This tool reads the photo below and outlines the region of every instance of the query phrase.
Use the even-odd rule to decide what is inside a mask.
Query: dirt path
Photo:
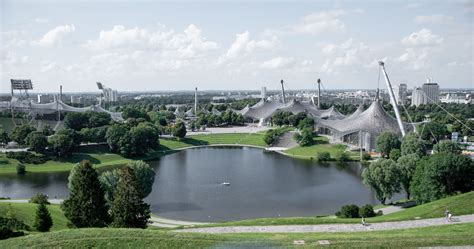
[[[194,228],[178,230],[174,230],[177,232],[186,232],[209,233],[215,234],[226,233],[303,233],[326,232],[356,232],[371,231],[390,230],[414,228],[452,224],[469,223],[474,222],[474,214],[459,216],[453,218],[453,222],[449,222],[444,218],[438,218],[414,220],[394,222],[384,222],[368,224],[364,226],[361,224],[333,224],[311,225],[289,225],[267,226],[242,226],[220,227],[198,228]]]

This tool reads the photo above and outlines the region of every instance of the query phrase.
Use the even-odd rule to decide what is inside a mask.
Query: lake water
[[[360,175],[361,167],[360,163],[350,163],[343,166],[333,163],[323,164],[311,161],[294,159],[272,152],[265,152],[260,149],[244,147],[209,147],[186,150],[166,156],[157,161],[149,162],[157,173],[152,193],[145,199],[155,214],[168,218],[193,221],[226,221],[265,217],[310,216],[332,214],[345,204],[377,204],[371,191],[363,185]],[[0,176],[0,196],[7,196],[13,198],[28,198],[38,192],[47,194],[51,197],[64,198],[68,196],[67,183],[68,173],[53,173],[49,174],[36,174]],[[222,185],[221,182],[230,182],[229,186]]]

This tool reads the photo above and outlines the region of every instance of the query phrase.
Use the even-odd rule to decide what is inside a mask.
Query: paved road
[[[221,227],[198,228],[194,228],[178,230],[173,230],[177,232],[185,232],[208,233],[216,234],[229,233],[303,233],[326,232],[357,232],[370,231],[391,230],[423,227],[474,222],[474,215],[467,215],[454,217],[455,222],[449,222],[444,219],[446,218],[439,218],[416,220],[393,222],[388,222],[374,223],[364,226],[360,224],[333,224],[311,225],[289,225],[267,226],[243,226]]]

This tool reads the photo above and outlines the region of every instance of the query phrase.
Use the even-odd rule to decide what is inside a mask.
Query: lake
[[[246,147],[206,147],[186,150],[166,156],[156,161],[149,162],[156,172],[156,176],[152,193],[144,200],[151,205],[152,212],[163,217],[174,219],[209,222],[238,220],[265,217],[311,216],[329,214],[333,214],[344,204],[374,204],[378,203],[369,189],[361,183],[361,163],[350,163],[343,165],[335,163],[320,163],[312,161],[294,159],[272,152],[266,152],[261,149]],[[14,175],[0,176],[0,197],[28,198],[38,192],[47,194],[51,197],[64,198],[68,196],[67,183],[68,173],[54,173],[46,174],[39,173],[20,176]],[[226,181],[231,185],[222,185]]]

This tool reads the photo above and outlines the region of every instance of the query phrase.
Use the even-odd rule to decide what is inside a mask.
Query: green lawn
[[[151,160],[156,159],[161,156],[175,152],[174,150],[191,146],[223,144],[248,145],[267,147],[263,141],[263,134],[259,133],[255,134],[234,133],[228,134],[215,134],[190,136],[180,140],[173,138],[164,138],[160,139],[160,149],[145,156],[132,159]],[[53,172],[68,171],[77,163],[83,160],[89,160],[98,168],[124,165],[131,160],[114,153],[110,153],[106,145],[93,145],[80,147],[70,158],[58,160],[50,160],[43,164],[25,164],[27,172]],[[0,164],[0,174],[12,174],[16,173],[16,167],[19,162],[14,159],[7,159],[5,154],[0,153],[0,161],[6,160],[8,163],[4,164]]]
[[[304,147],[299,146],[283,151],[288,155],[301,158],[316,157],[318,152],[329,152],[333,159],[336,155],[336,154],[342,152],[346,150],[346,146],[341,144],[330,144],[327,137],[320,136],[313,137],[314,143],[313,145]]]
[[[102,146],[92,146],[82,147],[68,158],[59,160],[50,160],[43,164],[25,164],[27,172],[52,172],[69,171],[74,165],[83,160],[89,160],[97,167],[116,166],[125,164],[131,159],[127,159],[117,154],[109,153],[106,146],[100,145]],[[14,159],[8,159],[4,153],[0,153],[0,160],[7,160],[8,164],[0,164],[0,174],[7,174],[16,173],[16,167],[19,162]]]
[[[314,247],[319,245],[318,240],[328,240],[330,244],[325,247],[338,248],[358,248],[362,247],[381,248],[412,248],[426,246],[439,246],[474,245],[474,239],[472,233],[474,226],[473,222],[466,224],[457,224],[433,227],[388,231],[373,231],[353,233],[303,233],[269,234],[187,234],[158,230],[123,229],[101,228],[77,229],[58,231],[40,234],[36,234],[0,241],[0,248],[23,248],[27,247],[44,248],[236,248],[271,247],[293,247],[293,240],[305,240],[305,247]]]
[[[444,217],[444,212],[447,207],[454,215],[474,214],[474,191],[442,199],[425,204],[405,209],[405,210],[390,214],[375,217],[366,219],[369,222],[402,221],[400,220],[413,220],[417,217],[424,219],[427,218]],[[329,217],[301,217],[279,218],[264,218],[231,222],[215,223],[216,224],[205,225],[202,227],[219,226],[229,226],[233,225],[240,226],[277,225],[293,225],[316,224],[347,223],[360,223],[360,218],[341,218]]]
[[[37,204],[29,203],[14,203],[0,202],[0,216],[4,217],[8,210],[10,205],[17,219],[21,220],[32,229],[34,229],[33,226],[36,212]],[[52,204],[47,206],[51,214],[53,221],[53,227],[50,229],[53,231],[58,230],[67,229],[67,223],[68,221],[61,210],[59,205],[54,205]]]

